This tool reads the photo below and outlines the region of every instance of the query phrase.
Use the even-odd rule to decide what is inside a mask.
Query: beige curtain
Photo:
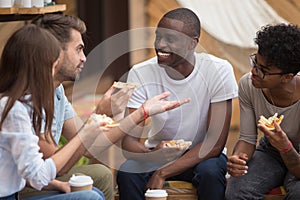
[[[192,9],[199,17],[201,21],[203,29],[218,40],[228,44],[244,48],[254,48],[255,46],[253,39],[255,37],[256,31],[260,29],[260,27],[267,24],[286,23],[286,21],[278,15],[268,3],[263,0],[193,0],[177,0],[182,7],[186,7]]]

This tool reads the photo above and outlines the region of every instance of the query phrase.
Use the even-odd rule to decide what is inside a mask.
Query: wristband
[[[284,154],[285,153],[289,152],[292,148],[293,146],[290,140],[288,144],[288,145],[285,149],[279,150],[279,152]]]
[[[148,116],[148,115],[145,109],[144,104],[142,104],[142,106],[144,117],[144,121],[146,121],[146,120]]]

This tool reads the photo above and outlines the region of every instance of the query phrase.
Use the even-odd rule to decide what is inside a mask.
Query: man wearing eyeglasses
[[[234,148],[233,155],[229,157],[227,164],[227,169],[231,177],[227,186],[226,193],[226,199],[263,199],[264,195],[274,188],[279,186],[284,185],[287,192],[287,199],[300,199],[300,158],[299,154],[300,134],[300,78],[297,74],[300,70],[300,30],[297,26],[284,24],[264,26],[258,33],[255,42],[258,46],[258,52],[250,55],[251,72],[246,74],[240,79],[239,86],[240,118],[240,136],[238,141]],[[280,125],[274,121],[275,130],[270,130],[264,125],[258,122],[261,115],[268,117],[273,116],[276,112],[279,116],[284,114],[284,119]],[[260,130],[263,134],[257,146],[258,130]]]

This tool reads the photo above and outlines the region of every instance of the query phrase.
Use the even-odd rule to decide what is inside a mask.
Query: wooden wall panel
[[[0,38],[0,56],[2,53],[2,51],[5,44],[7,40],[13,32],[20,28],[24,25],[24,22],[1,22],[0,25],[0,33],[1,31]]]
[[[77,1],[75,0],[55,0],[56,4],[66,4],[67,9],[66,10],[64,13],[68,15],[77,16]]]
[[[293,23],[294,24],[300,25],[300,0],[279,0],[281,1],[275,0],[266,0],[266,1],[277,13],[280,16],[289,22]]]

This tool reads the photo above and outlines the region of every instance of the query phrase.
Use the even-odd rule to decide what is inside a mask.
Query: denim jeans
[[[92,177],[93,181],[94,181],[93,186],[97,188],[104,193],[105,197],[110,200],[113,198],[114,187],[113,186],[113,176],[111,172],[108,168],[103,165],[99,164],[88,164],[90,165],[73,166],[68,172],[62,176],[56,178],[57,180],[64,181],[69,181],[70,177],[74,174],[78,174],[79,173],[87,175],[91,177]],[[27,187],[25,187],[22,191],[18,192],[21,199],[24,199],[36,196],[38,196],[56,193],[52,191],[47,191],[45,190],[39,191],[35,189]]]
[[[36,196],[29,198],[24,199],[26,200],[105,200],[104,194],[99,190],[97,188],[93,187],[93,190],[87,190],[74,192],[66,193],[60,193],[48,194],[37,196]]]
[[[167,180],[179,180],[191,182],[197,189],[198,199],[205,200],[223,200],[225,191],[226,179],[225,180],[227,158],[223,153],[219,157],[207,159],[199,163],[191,169],[190,169],[179,175],[170,178]],[[121,167],[117,174],[117,180],[120,198],[120,200],[144,200],[144,194],[146,189],[146,185],[151,176],[154,172],[153,168],[155,165],[140,163],[136,161],[128,160]],[[139,165],[143,167],[150,167],[147,169],[152,169],[152,171],[142,173],[139,171],[139,173],[134,173],[133,169],[139,170],[137,166],[135,165]]]
[[[18,199],[18,193],[14,193],[16,194],[13,194],[9,196],[4,197],[0,197],[0,200],[14,200]]]
[[[259,145],[255,151],[251,159],[248,163],[248,173],[242,176],[237,178],[231,177],[228,183],[226,190],[225,196],[226,200],[262,200],[265,194],[274,188],[279,186],[284,185],[287,192],[286,199],[300,199],[300,182],[293,176],[289,173],[282,160],[280,155],[277,150],[273,147],[271,145],[266,138],[262,138]]]

